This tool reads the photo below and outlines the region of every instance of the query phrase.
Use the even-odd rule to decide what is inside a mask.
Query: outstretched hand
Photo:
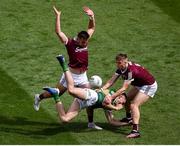
[[[56,15],[60,15],[61,13],[61,11],[58,11],[54,5],[53,7],[54,11]]]
[[[84,5],[83,10],[88,16],[93,17],[94,15],[94,13],[89,7],[85,6]]]

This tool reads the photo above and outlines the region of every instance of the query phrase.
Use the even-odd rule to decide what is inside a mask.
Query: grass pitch
[[[104,114],[99,108],[95,113],[95,121],[105,129],[102,131],[96,131],[87,129],[87,122],[85,110],[81,112],[78,117],[68,124],[64,125],[58,123],[57,114],[54,107],[54,103],[52,99],[44,101],[39,112],[35,112],[32,107],[34,94],[41,92],[41,88],[46,85],[54,86],[58,80],[61,72],[59,65],[54,56],[60,54],[66,54],[64,47],[58,40],[54,31],[55,17],[52,10],[52,1],[48,0],[28,0],[1,0],[0,11],[0,26],[1,30],[0,37],[0,87],[1,91],[0,96],[0,144],[103,144],[180,144],[179,134],[180,128],[179,122],[180,120],[180,99],[179,84],[180,78],[179,61],[180,55],[179,51],[180,45],[180,13],[179,15],[180,2],[176,0],[115,0],[111,1],[107,0],[91,1],[86,0],[82,1],[64,0],[60,1],[56,0],[56,6],[62,10],[62,30],[69,36],[75,37],[76,33],[87,28],[88,19],[81,10],[82,6],[86,5],[94,10],[96,17],[96,30],[89,44],[90,55],[88,76],[95,74],[100,75],[105,82],[115,70],[114,58],[117,53],[122,52],[127,53],[130,59],[144,66],[150,70],[157,80],[159,87],[158,91],[155,97],[141,108],[141,131],[142,137],[138,139],[129,140],[124,137],[131,129],[130,127],[115,128],[107,124]],[[67,93],[63,97],[63,101],[67,108],[73,99]],[[124,116],[124,110],[114,114],[120,118]],[[118,88],[121,84],[120,80],[115,87]]]

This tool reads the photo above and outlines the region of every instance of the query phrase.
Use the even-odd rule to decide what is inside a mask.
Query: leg
[[[130,113],[130,104],[131,100],[135,97],[138,92],[138,89],[134,87],[132,87],[127,94],[127,100],[125,106],[125,108],[127,113]]]
[[[138,93],[138,89],[134,87],[131,87],[131,88],[127,94],[127,99],[125,104],[126,116],[125,118],[121,119],[121,122],[124,122],[128,124],[132,123],[131,113],[130,108],[130,101],[134,98],[132,97],[136,97],[134,96]]]
[[[90,128],[98,130],[101,130],[104,129],[96,125],[93,121],[93,117],[94,109],[91,107],[87,107],[86,110],[88,117],[88,128]]]
[[[81,99],[86,99],[86,93],[85,89],[74,87],[74,81],[72,75],[67,66],[64,58],[62,55],[58,55],[60,56],[57,56],[57,58],[64,72],[65,78],[67,82],[67,86],[68,92],[72,95]]]
[[[64,108],[64,107],[61,101],[57,102],[56,104],[56,108],[58,112],[58,115],[61,121],[66,123],[73,119],[74,118],[78,115],[80,109],[79,104],[77,100],[78,99],[74,99],[74,100],[71,105],[66,114]]]
[[[88,128],[99,130],[100,130],[104,129],[94,123],[93,117],[94,113],[94,109],[92,107],[88,107],[87,106],[86,111],[88,118]],[[87,84],[82,85],[79,87],[84,88],[90,88],[90,84],[89,83]]]
[[[84,89],[80,89],[83,88],[90,88],[90,85],[88,84],[81,85],[81,87],[82,88],[78,88],[74,87],[74,83],[72,75],[68,69],[67,64],[66,66],[65,60],[63,56],[59,55],[57,58],[64,72],[67,83],[67,86],[69,93],[76,97],[83,99],[86,99],[86,91]],[[93,127],[93,128],[101,130],[103,128],[96,126],[93,122],[93,109],[87,109],[88,119],[89,120],[88,127]]]
[[[138,92],[138,93],[132,101],[130,105],[130,108],[132,112],[133,124],[139,124],[140,114],[139,108],[140,106],[141,105],[147,101],[148,101],[149,97],[149,96],[141,92]]]
[[[35,94],[34,101],[34,109],[37,111],[39,111],[40,105],[40,101],[44,99],[50,98],[53,96],[47,91],[44,92],[39,95],[40,94]],[[55,86],[59,89],[60,93],[59,95],[61,96],[67,89],[60,83],[58,82],[57,86]]]
[[[88,117],[88,121],[89,123],[93,123],[93,119],[94,109],[90,107],[87,107],[86,110]]]
[[[59,94],[60,96],[64,94],[64,92],[68,89],[66,88],[62,85],[62,84],[58,82],[56,86],[56,88],[58,88],[60,92]],[[43,92],[42,94],[40,94],[39,98],[40,96],[40,100],[42,100],[47,98],[51,98],[53,96],[48,92],[47,91]]]
[[[67,71],[63,74],[65,74],[65,76],[67,83],[67,88],[69,93],[74,96],[84,100],[85,98],[86,100],[86,93],[85,89],[81,88],[74,87],[74,83],[71,72],[69,71]]]
[[[132,131],[127,137],[128,138],[133,138],[140,137],[139,130],[139,126],[140,114],[139,107],[143,104],[148,101],[149,97],[149,96],[141,92],[138,92],[134,98],[131,102],[130,105],[130,109],[132,113],[133,126],[133,130]]]

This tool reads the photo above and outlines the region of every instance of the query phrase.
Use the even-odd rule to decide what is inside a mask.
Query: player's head
[[[116,97],[113,102],[115,105],[120,104],[124,105],[126,102],[126,94],[124,93],[122,94],[121,95]]]
[[[119,69],[124,70],[127,68],[128,60],[127,54],[123,54],[121,53],[117,55],[116,58],[116,64]]]
[[[79,46],[84,48],[85,47],[86,47],[88,43],[89,35],[86,31],[82,31],[78,33],[77,37],[77,41]]]

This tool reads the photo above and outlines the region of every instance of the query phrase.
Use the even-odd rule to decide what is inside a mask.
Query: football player
[[[107,82],[102,88],[103,90],[107,89],[113,85],[117,80],[121,76],[124,81],[123,86],[112,95],[107,95],[105,101],[110,104],[112,100],[116,98],[120,95],[125,92],[130,85],[132,87],[127,94],[126,111],[127,117],[123,119],[122,118],[122,122],[126,122],[124,121],[130,122],[131,119],[132,121],[133,127],[131,132],[127,135],[127,138],[135,138],[140,137],[139,127],[140,113],[139,107],[146,102],[152,97],[154,96],[157,90],[157,83],[155,79],[151,73],[146,69],[142,66],[133,62],[129,61],[127,55],[125,54],[121,54],[121,53],[116,56],[116,63],[117,69],[115,73]]]

